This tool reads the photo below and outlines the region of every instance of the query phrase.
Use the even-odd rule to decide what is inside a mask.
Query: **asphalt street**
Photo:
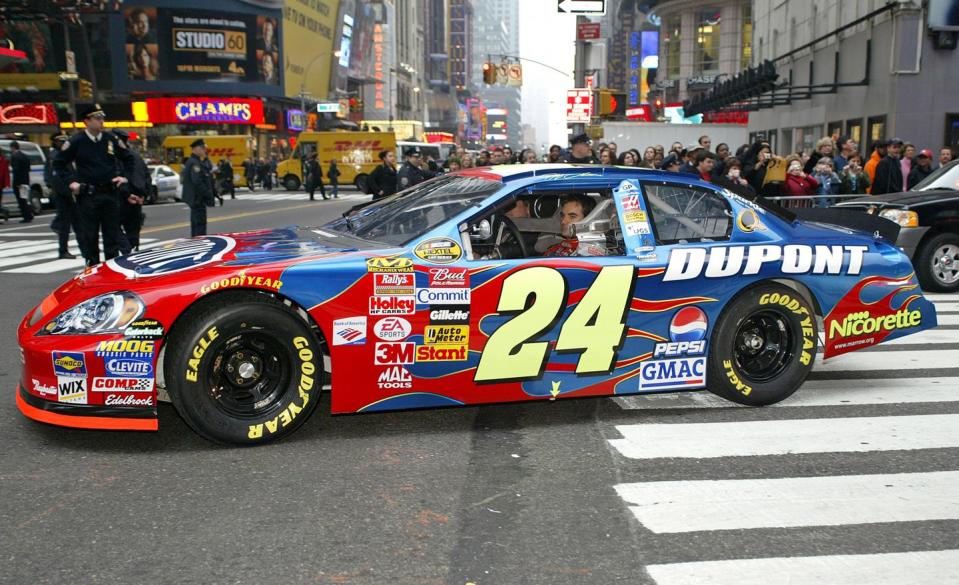
[[[327,395],[306,425],[289,439],[262,448],[215,447],[191,432],[169,404],[161,404],[158,433],[91,432],[46,426],[21,417],[13,401],[19,366],[15,334],[23,314],[79,269],[79,261],[58,261],[48,213],[29,225],[0,224],[0,387],[6,390],[0,405],[0,583],[189,583],[485,585],[608,584],[959,583],[959,295],[929,295],[939,310],[940,328],[816,365],[810,380],[789,401],[763,409],[740,408],[705,392],[331,417]],[[309,202],[304,193],[241,193],[210,211],[210,233],[292,225],[321,224],[367,197],[347,190],[340,200]],[[180,203],[148,207],[144,246],[157,245],[189,234],[188,210]]]

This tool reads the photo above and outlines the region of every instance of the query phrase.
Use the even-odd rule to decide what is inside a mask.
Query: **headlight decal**
[[[100,295],[68,309],[52,320],[41,330],[41,334],[57,335],[70,334],[95,334],[118,333],[142,314],[145,308],[143,301],[132,292],[124,291]]]

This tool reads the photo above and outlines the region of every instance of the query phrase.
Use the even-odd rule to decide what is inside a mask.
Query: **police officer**
[[[53,168],[54,158],[67,141],[68,135],[61,133],[56,133],[51,138],[51,147],[44,171],[44,182],[52,192],[56,210],[55,218],[51,223],[51,229],[58,234],[59,251],[58,259],[74,259],[75,257],[68,249],[70,232],[72,227],[79,243],[82,239],[77,231],[76,211],[76,200],[66,184],[57,176]]]
[[[207,156],[205,141],[198,139],[191,143],[192,153],[181,171],[181,178],[183,186],[182,200],[190,207],[191,237],[206,235],[207,223],[207,206],[211,207],[215,204],[212,165]]]
[[[129,143],[129,137],[127,133],[119,128],[112,132],[130,152],[135,159],[134,170],[130,177],[129,183],[118,189],[118,202],[120,214],[120,226],[121,230],[120,247],[122,254],[128,254],[134,250],[138,250],[140,233],[144,216],[142,210],[145,198],[152,189],[152,180],[150,171],[142,157]]]
[[[397,191],[397,181],[396,156],[393,151],[386,150],[379,153],[379,157],[382,162],[369,176],[367,184],[368,192],[372,194],[374,200],[392,195]]]
[[[87,128],[68,139],[57,154],[53,166],[55,174],[68,185],[70,191],[77,199],[78,222],[82,236],[80,243],[87,266],[94,266],[100,262],[98,242],[100,230],[102,229],[105,259],[111,259],[119,254],[119,212],[116,189],[127,182],[134,171],[135,159],[127,148],[111,133],[103,131],[105,115],[99,105],[93,105],[80,113]]]
[[[424,170],[420,167],[422,154],[417,148],[409,148],[404,153],[405,161],[397,175],[397,190],[404,190],[436,176],[432,172]]]
[[[583,133],[573,137],[570,141],[570,151],[565,160],[566,163],[583,164],[598,164],[598,160],[595,156],[591,147],[591,142],[587,134]]]
[[[30,172],[30,163],[29,158],[20,150],[18,141],[14,140],[9,143],[9,147],[11,152],[10,159],[10,169],[12,176],[12,181],[13,193],[19,207],[22,219],[19,223],[30,223],[33,219],[33,211],[29,200]]]

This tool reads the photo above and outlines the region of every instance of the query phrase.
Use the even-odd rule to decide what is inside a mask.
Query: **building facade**
[[[483,83],[482,64],[488,61],[498,65],[504,56],[519,56],[519,6],[514,0],[487,0],[474,13],[473,24],[473,53],[471,77],[475,89],[474,96],[481,99],[486,109],[505,110],[505,129],[501,123],[492,133],[487,127],[483,141],[489,143],[519,145],[522,139],[521,122],[521,88],[496,85],[490,86]]]
[[[790,83],[797,89],[790,93],[776,91],[790,102],[750,112],[749,129],[754,133],[762,132],[778,143],[778,152],[809,151],[820,137],[833,135],[852,136],[867,153],[875,140],[897,137],[919,148],[959,147],[959,50],[937,47],[938,36],[929,28],[928,2],[900,2],[888,4],[883,0],[859,0],[839,3],[822,0],[755,0],[754,65],[766,60],[773,61],[780,83]],[[798,90],[812,85],[811,93]]]

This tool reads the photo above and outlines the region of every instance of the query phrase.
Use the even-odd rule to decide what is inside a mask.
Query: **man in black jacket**
[[[927,149],[923,149],[918,154],[907,178],[908,189],[911,190],[920,182],[930,175],[933,171],[931,164],[933,155],[931,150]]]
[[[900,139],[894,138],[889,141],[886,155],[877,165],[874,179],[872,185],[871,194],[876,195],[888,193],[897,193],[902,191],[903,180],[901,164],[899,158],[903,143]]]
[[[31,208],[29,199],[30,171],[30,162],[27,156],[20,150],[19,143],[15,140],[10,142],[10,148],[11,154],[10,159],[13,193],[17,202],[22,218],[20,223],[28,223],[33,221],[33,212]]]
[[[422,154],[419,149],[414,147],[405,151],[404,154],[406,160],[397,173],[397,190],[403,190],[412,187],[429,179],[434,177],[435,174],[421,167]]]
[[[205,141],[198,139],[191,143],[192,153],[181,171],[181,178],[183,186],[183,201],[190,207],[191,237],[206,235],[207,223],[207,208],[215,204],[212,171],[212,164],[207,157]]]
[[[130,146],[128,134],[123,129],[116,129],[112,132],[130,152],[134,159],[134,170],[125,189],[118,189],[118,202],[120,213],[120,249],[122,254],[127,254],[139,248],[140,231],[142,226],[144,199],[150,191],[152,186],[152,179],[150,171],[144,160],[137,151]]]
[[[589,137],[584,133],[573,137],[570,142],[570,151],[565,160],[566,163],[583,164],[598,164],[598,160],[595,156],[591,147],[591,143]]]
[[[72,227],[79,244],[83,241],[78,229],[76,201],[64,182],[57,175],[53,168],[53,163],[57,154],[69,138],[65,133],[55,133],[51,139],[51,147],[44,173],[44,180],[47,187],[51,190],[56,209],[55,219],[51,223],[51,229],[58,234],[58,259],[75,259],[74,255],[69,252],[69,236]]]
[[[318,186],[324,201],[328,199],[322,179],[322,169],[318,160],[318,153],[312,152],[306,164],[306,187],[311,201],[315,200],[314,195]]]
[[[370,175],[368,179],[368,190],[373,196],[373,200],[392,195],[397,191],[397,180],[396,157],[394,151],[383,151],[378,155],[382,162]]]

